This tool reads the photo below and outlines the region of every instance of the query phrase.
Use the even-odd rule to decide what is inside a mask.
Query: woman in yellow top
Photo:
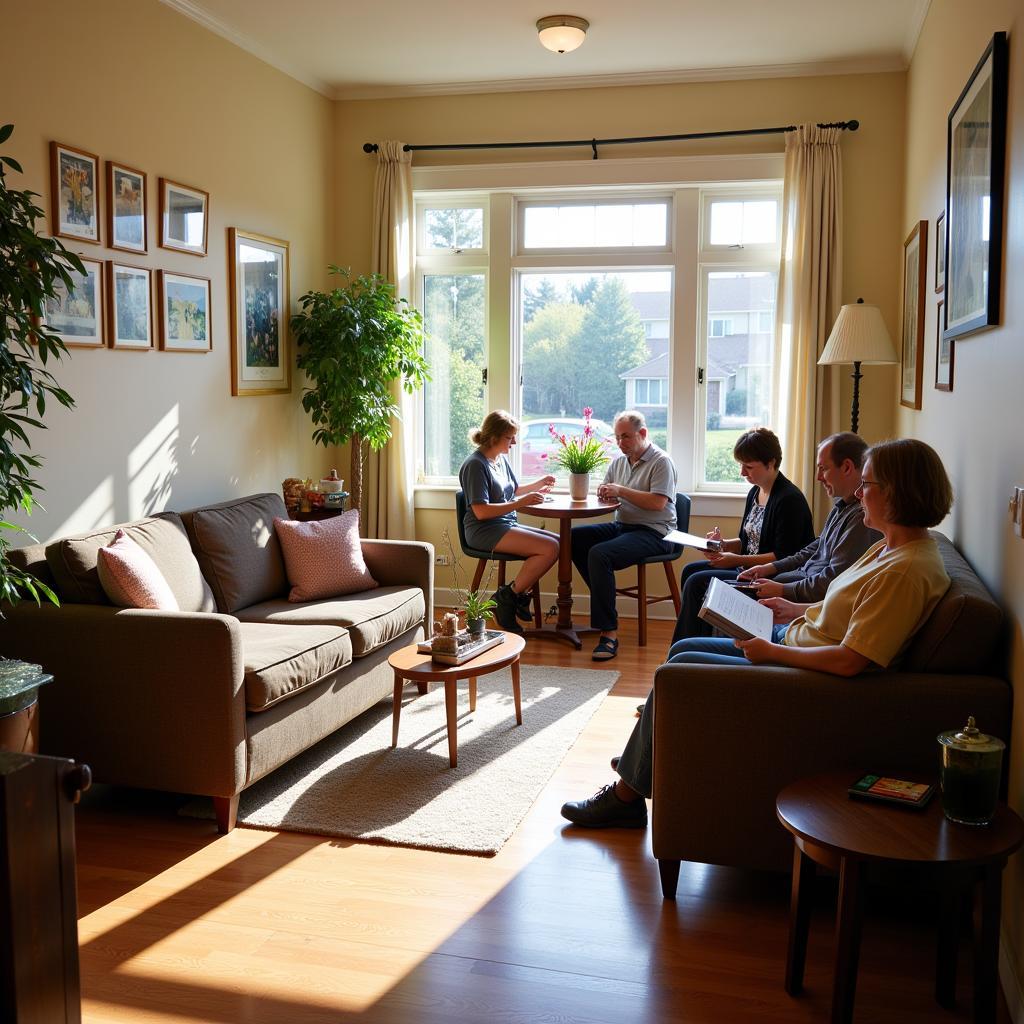
[[[910,438],[875,444],[866,454],[858,496],[864,508],[864,525],[881,532],[884,537],[831,583],[823,601],[805,606],[777,597],[760,602],[772,608],[777,624],[771,641],[756,638],[744,641],[716,638],[692,638],[679,641],[670,650],[669,662],[709,664],[778,664],[847,676],[897,661],[950,585],[937,546],[927,531],[944,519],[952,506],[952,488],[938,455],[929,445]],[[620,758],[612,760],[620,778],[587,800],[564,804],[562,814],[571,821],[587,827],[644,827],[648,818],[644,797],[651,794],[653,691]]]

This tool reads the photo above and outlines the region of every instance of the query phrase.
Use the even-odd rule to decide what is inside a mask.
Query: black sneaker
[[[528,623],[533,621],[533,615],[531,607],[531,595],[529,591],[525,591],[521,593],[516,593],[513,591],[516,601],[516,609],[515,613],[518,619]]]
[[[589,799],[577,802],[571,801],[564,804],[561,809],[562,816],[578,826],[593,828],[646,828],[648,820],[646,801],[642,798],[627,802],[622,800],[615,794],[615,783],[604,787]]]
[[[491,596],[496,605],[493,615],[500,627],[506,631],[522,635],[523,631],[516,618],[516,596],[510,585],[504,584]]]

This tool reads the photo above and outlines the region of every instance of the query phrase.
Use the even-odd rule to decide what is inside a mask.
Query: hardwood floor
[[[496,858],[467,857],[241,828],[220,838],[210,823],[176,816],[177,797],[99,787],[85,797],[77,820],[83,1020],[87,1022],[246,1022],[250,1024],[465,1022],[814,1022],[829,1018],[835,883],[820,881],[807,961],[805,994],[794,1000],[784,993],[789,878],[684,863],[676,903],[664,902],[646,831],[575,831],[557,814],[562,801],[587,795],[612,778],[607,758],[620,750],[668,644],[670,624],[653,620],[648,648],[635,647],[635,621],[625,620],[619,657],[607,666],[621,677],[518,830]],[[873,887],[868,898],[855,1020],[885,1024],[971,1020],[969,962],[962,949],[958,1007],[947,1013],[933,1001],[933,899],[902,877]],[[523,661],[590,667],[589,650],[535,642]]]

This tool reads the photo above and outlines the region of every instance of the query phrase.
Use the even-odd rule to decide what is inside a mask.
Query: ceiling
[[[382,3],[348,0],[162,0],[171,7],[329,97],[337,99],[638,84],[904,70],[908,65],[931,0],[636,0],[573,0],[565,5],[538,0],[386,0]],[[582,47],[567,55],[552,54],[539,44],[534,24],[538,17],[566,12],[586,18],[592,26]]]

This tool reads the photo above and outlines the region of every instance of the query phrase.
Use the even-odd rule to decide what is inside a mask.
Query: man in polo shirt
[[[593,660],[600,661],[614,658],[618,650],[615,571],[634,565],[648,555],[674,552],[677,548],[663,540],[664,535],[676,528],[675,502],[677,474],[673,464],[665,452],[649,441],[645,419],[641,412],[630,410],[619,413],[613,422],[616,442],[622,455],[613,459],[598,490],[598,497],[619,500],[614,522],[581,526],[571,529],[573,563],[591,591],[591,626],[601,632],[592,656]]]
[[[800,603],[813,603],[823,600],[830,582],[860,558],[869,547],[880,539],[880,534],[864,525],[864,509],[854,495],[861,483],[861,469],[867,445],[857,434],[842,431],[827,438],[819,446],[817,456],[817,479],[834,503],[818,538],[791,556],[744,570],[738,577],[756,589],[758,598],[781,597]]]

